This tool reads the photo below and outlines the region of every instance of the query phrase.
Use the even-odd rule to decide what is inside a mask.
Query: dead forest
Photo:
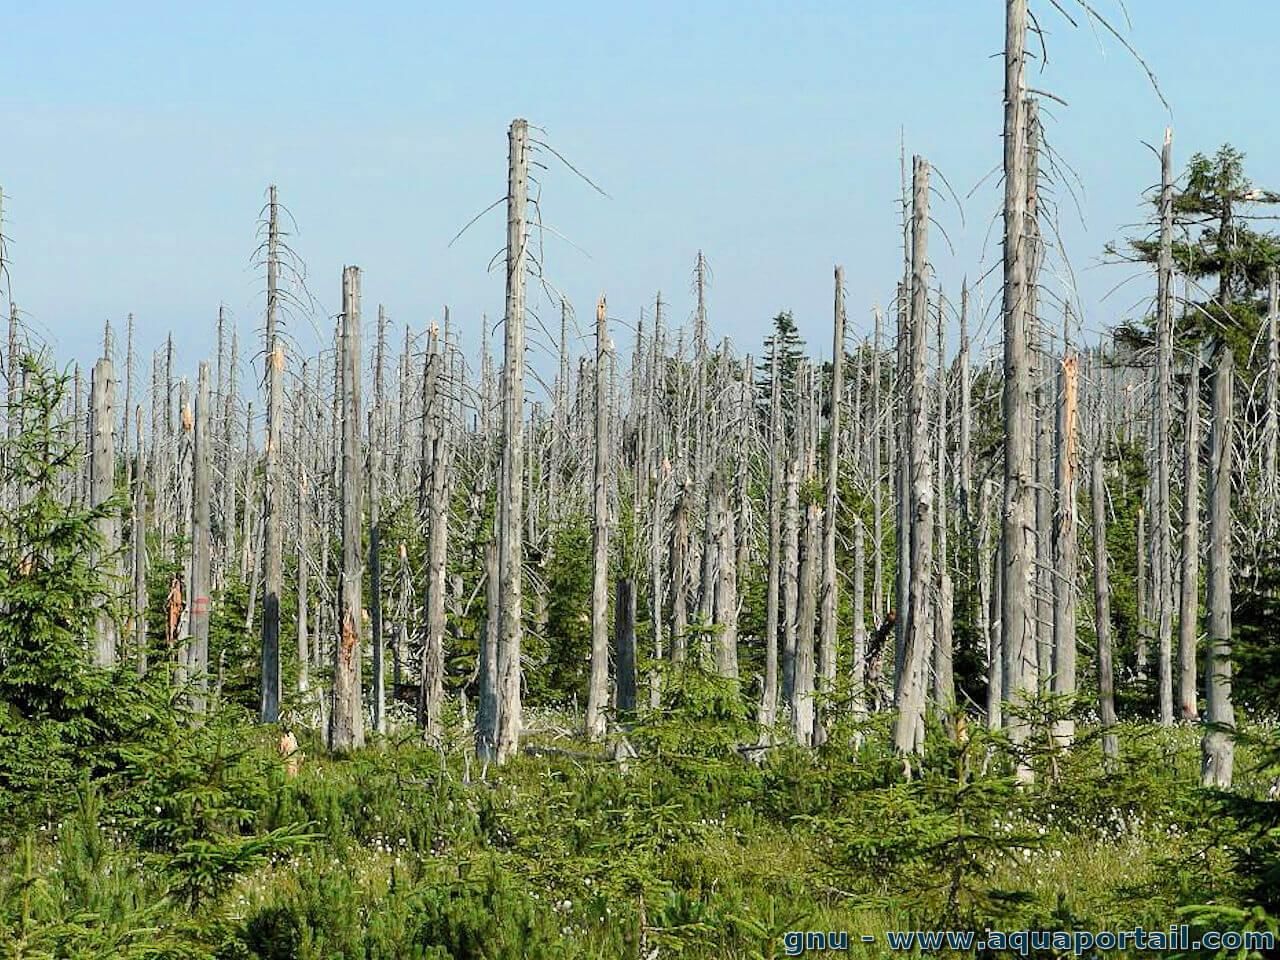
[[[1172,132],[1164,131],[1148,246],[1153,308],[1143,335],[1087,341],[1072,305],[1042,274],[1053,248],[1039,194],[1060,172],[1047,170],[1036,95],[1027,91],[1025,3],[1010,2],[1005,79],[1002,270],[974,289],[941,290],[930,271],[931,205],[942,195],[926,158],[903,162],[902,273],[882,309],[832,271],[831,342],[807,353],[782,323],[764,346],[718,340],[703,253],[692,263],[692,311],[657,294],[626,319],[554,298],[543,277],[529,192],[530,158],[551,151],[524,119],[508,129],[504,314],[499,322],[449,315],[412,323],[363,295],[361,267],[345,267],[330,348],[312,357],[291,352],[283,318],[309,308],[277,187],[269,188],[258,239],[267,292],[262,326],[217,316],[217,356],[180,358],[176,344],[135,345],[132,320],[106,326],[99,361],[75,374],[63,414],[80,454],[65,472],[68,501],[121,508],[99,519],[100,558],[118,595],[99,609],[90,652],[96,664],[169,672],[197,715],[222,698],[229,658],[252,651],[260,721],[320,729],[330,749],[349,752],[390,731],[414,728],[440,745],[463,728],[479,761],[501,763],[519,751],[529,723],[528,691],[557,643],[548,574],[568,523],[588,526],[590,586],[581,691],[572,691],[581,736],[623,749],[629,717],[660,704],[667,667],[689,662],[730,681],[757,721],[760,750],[782,740],[819,747],[838,718],[892,712],[893,746],[908,759],[923,749],[926,716],[935,713],[956,736],[968,722],[1005,730],[1016,746],[1044,734],[1070,748],[1083,691],[1114,757],[1117,684],[1150,680],[1159,724],[1211,720],[1203,745],[1203,781],[1224,787],[1232,781],[1232,584],[1258,570],[1279,533],[1276,271],[1271,267],[1267,318],[1242,357],[1231,337],[1188,337],[1186,316],[1201,307],[1174,252],[1184,247]],[[1118,654],[1113,636],[1107,529],[1120,488],[1139,505],[1127,562],[1136,565],[1136,645]],[[5,368],[9,411],[20,409],[23,351],[39,351],[11,302]],[[244,592],[238,641],[210,645],[211,622],[226,618],[232,589]],[[559,348],[554,370],[526,368],[532,325]],[[1140,450],[1141,478],[1125,473],[1121,450]],[[559,310],[530,318],[530,290]],[[1234,286],[1225,272],[1215,302],[1225,309]]]

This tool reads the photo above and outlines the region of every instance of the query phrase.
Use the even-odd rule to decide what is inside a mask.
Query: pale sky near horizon
[[[10,4],[0,34],[0,175],[14,295],[32,332],[52,343],[59,360],[88,362],[100,348],[103,322],[135,313],[141,357],[174,331],[183,373],[212,352],[217,305],[227,304],[245,341],[261,329],[263,279],[252,260],[267,184],[274,182],[299,228],[290,241],[304,263],[317,312],[291,320],[291,333],[306,352],[317,350],[338,308],[342,264],[362,266],[365,317],[383,302],[394,324],[423,328],[447,303],[470,351],[478,346],[480,316],[501,317],[504,279],[487,265],[505,238],[502,210],[491,211],[450,247],[453,234],[505,191],[506,128],[517,115],[545,129],[547,141],[609,194],[602,198],[548,154],[543,156],[542,216],[577,247],[547,235],[546,272],[586,320],[603,290],[612,316],[630,325],[661,289],[673,323],[688,320],[695,252],[702,248],[714,272],[709,304],[713,334],[757,354],[774,313],[790,308],[816,354],[830,355],[831,266],[844,263],[853,336],[869,330],[872,304],[888,302],[900,271],[899,134],[936,169],[931,246],[937,277],[951,295],[992,267],[999,253],[997,177],[972,190],[1000,161],[1003,5],[995,0],[753,3],[654,1],[646,4],[533,3]],[[1081,25],[1075,29],[1044,0],[1032,0],[1050,47],[1047,68],[1033,67],[1029,82],[1068,102],[1043,104],[1048,142],[1077,173],[1080,211],[1060,188],[1062,236],[1073,268],[1048,282],[1076,284],[1086,336],[1108,326],[1151,292],[1155,280],[1140,277],[1103,299],[1130,271],[1097,265],[1104,245],[1145,214],[1139,196],[1159,178],[1152,151],[1170,118],[1135,59],[1068,0]],[[1176,165],[1227,140],[1244,150],[1252,179],[1273,189],[1280,185],[1280,133],[1271,115],[1280,4],[1238,0],[1206,4],[1127,0],[1128,24],[1120,0],[1094,0],[1152,68],[1173,111]],[[982,306],[999,293],[994,276],[979,291]]]

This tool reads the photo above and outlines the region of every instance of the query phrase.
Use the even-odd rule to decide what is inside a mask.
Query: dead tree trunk
[[[426,412],[426,423],[431,435],[432,452],[430,481],[427,604],[427,633],[425,651],[423,698],[425,704],[423,716],[424,733],[429,741],[437,742],[443,733],[442,720],[446,615],[449,481],[451,472],[450,402],[448,390],[433,389],[432,406]]]
[[[211,539],[211,472],[210,395],[208,362],[202,361],[199,366],[195,406],[192,468],[193,488],[191,576],[189,585],[190,607],[190,642],[187,648],[187,678],[194,685],[189,706],[195,714],[203,714],[206,708],[205,696],[208,689],[208,653],[210,609],[212,544]]]
[[[1004,95],[1004,177],[1005,181],[1003,262],[1004,390],[1003,396],[1004,442],[1004,499],[1002,525],[1001,617],[1002,651],[1005,663],[1005,697],[1017,707],[1036,691],[1036,640],[1031,593],[1035,554],[1035,509],[1031,436],[1034,413],[1031,394],[1031,364],[1027,346],[1028,326],[1026,126],[1024,120],[1024,76],[1027,23],[1027,0],[1006,0],[1005,84]],[[1010,737],[1019,745],[1026,741],[1030,728],[1015,709],[1008,718]],[[1019,764],[1018,776],[1023,782],[1033,779],[1029,765]]]
[[[132,557],[133,587],[134,640],[138,676],[145,676],[148,668],[146,566],[146,488],[143,459],[142,409],[139,405],[136,409],[135,434],[135,459],[136,463],[133,486],[132,529],[131,547]]]
[[[260,706],[260,721],[274,724],[279,719],[280,685],[280,598],[283,588],[283,510],[281,464],[284,358],[284,350],[278,334],[278,272],[279,242],[276,187],[271,184],[269,191],[267,254],[267,300],[265,353],[267,372],[267,397],[263,500],[264,546],[264,585]]]
[[[1200,429],[1199,406],[1200,360],[1198,355],[1192,357],[1189,364],[1185,398],[1183,467],[1183,494],[1178,656],[1179,670],[1179,711],[1181,719],[1193,722],[1197,717],[1197,677],[1196,652],[1199,623],[1200,475]]]
[[[832,371],[829,398],[830,413],[828,423],[825,501],[822,536],[822,570],[818,659],[820,684],[819,692],[826,695],[835,681],[837,644],[837,592],[836,539],[841,417],[841,407],[844,389],[845,330],[844,277],[843,267],[836,265],[834,273],[834,299]]]
[[[928,335],[927,244],[929,163],[922,158],[915,157],[913,181],[912,293],[910,317],[909,394],[909,440],[910,564],[908,570],[908,606],[904,652],[896,688],[897,714],[893,732],[895,748],[902,753],[916,753],[922,745],[925,680],[929,649],[928,615],[934,503],[933,477],[930,460],[929,417],[925,376]]]
[[[90,506],[100,508],[113,496],[115,469],[114,425],[114,375],[112,362],[104,357],[94,364],[92,376],[92,424],[90,478]],[[117,653],[117,626],[108,608],[102,605],[97,612],[95,626],[94,664],[103,667],[115,667]],[[94,522],[99,537],[97,566],[110,578],[114,576],[117,524],[114,516],[106,513]]]
[[[1172,133],[1167,127],[1162,152],[1162,184],[1160,198],[1160,244],[1158,257],[1157,328],[1156,442],[1155,455],[1156,461],[1154,534],[1155,596],[1158,661],[1159,718],[1162,725],[1169,726],[1173,723],[1172,630],[1173,602],[1170,488],[1171,400],[1173,336],[1173,194]]]
[[[737,554],[735,518],[729,507],[727,490],[722,471],[715,469],[711,478],[716,526],[716,537],[714,547],[717,558],[715,581],[714,620],[717,630],[715,642],[715,669],[719,676],[736,680],[738,676],[738,660],[737,656],[738,636]]]
[[[946,467],[948,439],[947,374],[942,298],[940,293],[936,316],[937,322],[936,332],[938,353],[937,380],[937,415],[936,420],[938,472],[935,531],[937,550],[937,590],[933,604],[934,626],[934,698],[950,729],[950,713],[955,707],[954,653],[953,646],[953,605],[954,593],[948,554],[948,476]]]
[[[1233,406],[1233,353],[1227,344],[1219,343],[1213,378],[1208,495],[1209,536],[1207,577],[1208,639],[1205,668],[1206,718],[1209,726],[1202,739],[1202,785],[1226,790],[1232,785],[1234,750],[1234,712],[1231,696],[1232,589],[1231,584],[1231,497]]]
[[[799,492],[799,456],[793,451],[788,451],[785,458],[784,507],[782,522],[782,661],[781,665],[783,702],[793,716],[795,712],[796,684],[797,634],[799,619],[799,563],[800,525]]]
[[[527,240],[526,215],[528,155],[527,123],[522,119],[513,120],[509,131],[508,220],[506,259],[506,297],[504,327],[504,361],[502,377],[502,451],[498,513],[500,600],[501,604],[498,661],[500,702],[496,756],[500,763],[517,753],[522,722],[521,701],[522,588],[523,474],[524,470],[523,425],[523,394],[526,248]]]
[[[686,480],[677,496],[671,519],[670,548],[671,587],[672,597],[672,659],[674,663],[683,663],[687,655],[687,630],[688,620],[686,587],[688,580],[687,559],[688,527],[688,514],[687,501],[690,485]]]
[[[1092,514],[1095,594],[1095,627],[1097,642],[1097,670],[1099,693],[1099,717],[1103,732],[1103,757],[1109,762],[1118,758],[1118,741],[1114,730],[1117,720],[1115,708],[1110,599],[1106,537],[1106,509],[1102,453],[1096,452],[1092,461],[1090,494]]]
[[[591,652],[589,685],[584,729],[589,740],[598,740],[605,734],[608,691],[608,631],[607,627],[609,543],[608,491],[606,484],[609,449],[608,426],[608,391],[606,379],[608,334],[605,297],[601,296],[597,304],[596,317],[596,356],[594,379],[593,540],[591,622]]]
[[[1053,669],[1053,694],[1070,699],[1075,696],[1077,675],[1076,598],[1077,566],[1075,469],[1076,457],[1078,390],[1078,360],[1073,356],[1064,354],[1061,371],[1057,429],[1056,486],[1057,508],[1055,538]],[[1055,736],[1060,743],[1069,744],[1074,737],[1074,721],[1064,716],[1056,724]]]
[[[760,725],[767,729],[773,725],[777,717],[778,687],[779,604],[782,555],[782,490],[781,475],[784,468],[784,448],[781,415],[781,382],[779,366],[779,345],[775,336],[770,363],[771,382],[769,416],[769,436],[770,454],[768,462],[768,554],[766,578],[765,671],[762,702],[760,714]]]
[[[365,737],[361,699],[362,689],[362,543],[362,490],[359,452],[361,423],[360,356],[360,271],[357,266],[344,267],[342,330],[342,458],[341,462],[342,532],[342,563],[339,610],[340,638],[336,644],[329,735],[329,747],[336,751],[349,751],[363,747]]]

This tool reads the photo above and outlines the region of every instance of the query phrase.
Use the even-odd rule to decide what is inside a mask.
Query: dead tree
[[[1206,596],[1208,612],[1205,676],[1206,718],[1209,725],[1202,739],[1202,785],[1226,790],[1232,785],[1234,750],[1234,712],[1231,696],[1232,589],[1231,584],[1231,496],[1233,409],[1233,352],[1225,342],[1218,345],[1213,377],[1208,494],[1209,535]]]
[[[342,372],[342,457],[341,461],[342,561],[338,618],[340,636],[335,648],[332,701],[329,729],[329,747],[336,751],[349,751],[363,747],[365,736],[361,701],[362,687],[362,533],[361,510],[362,491],[359,450],[361,425],[360,356],[360,269],[348,265],[344,270],[341,352]]]
[[[143,463],[142,409],[140,405],[135,410],[135,466],[133,480],[133,489],[131,545],[133,582],[134,641],[138,676],[146,676],[148,666],[147,621],[146,560],[146,487]]]
[[[1199,414],[1200,358],[1196,353],[1190,358],[1184,403],[1182,538],[1178,636],[1179,714],[1183,721],[1197,720],[1197,676],[1196,653],[1199,622],[1200,478],[1200,421]]]
[[[589,740],[598,740],[605,734],[608,691],[608,630],[607,626],[609,543],[608,490],[606,484],[609,450],[608,423],[608,392],[606,376],[608,333],[605,297],[601,295],[596,308],[596,357],[594,375],[594,437],[591,637],[590,673],[584,730]]]
[[[1102,747],[1105,759],[1109,762],[1118,758],[1118,741],[1114,731],[1117,720],[1115,707],[1108,557],[1106,541],[1106,508],[1102,453],[1096,451],[1092,461],[1090,497],[1091,501],[1094,565],[1095,607],[1095,627],[1097,642],[1096,660],[1099,694],[1099,718],[1103,733]]]
[[[782,554],[782,487],[781,476],[784,469],[784,456],[783,427],[781,417],[781,382],[779,366],[779,343],[775,336],[770,362],[769,448],[768,469],[768,553],[766,579],[765,670],[759,725],[766,729],[772,727],[777,716],[778,690],[779,606]]]
[[[836,266],[834,272],[835,291],[834,296],[832,371],[829,398],[829,413],[826,459],[826,481],[822,536],[822,562],[818,659],[819,692],[827,694],[834,683],[836,674],[837,632],[837,593],[836,538],[841,416],[841,408],[844,386],[845,336],[844,272],[842,266]]]
[[[202,360],[199,365],[195,406],[192,466],[192,515],[191,574],[189,583],[190,613],[189,625],[191,638],[187,650],[187,678],[193,685],[189,706],[197,716],[205,711],[205,698],[208,688],[208,654],[210,611],[212,544],[211,539],[211,473],[210,392],[208,363]]]
[[[937,440],[937,492],[935,519],[935,535],[937,550],[937,571],[936,592],[933,598],[934,636],[934,698],[938,709],[951,725],[949,715],[955,705],[953,633],[953,609],[954,591],[948,556],[948,492],[947,455],[949,425],[943,299],[940,291],[936,314],[936,332],[938,359],[936,376],[937,400],[936,430]]]
[[[1172,354],[1173,350],[1173,195],[1172,132],[1166,128],[1162,153],[1162,183],[1160,197],[1160,230],[1156,326],[1157,362],[1155,443],[1154,453],[1156,462],[1154,518],[1154,583],[1156,623],[1158,647],[1158,685],[1159,717],[1161,725],[1170,726],[1174,721],[1171,635],[1173,611],[1172,530],[1170,495]]]
[[[930,635],[928,630],[930,571],[932,562],[934,496],[929,431],[929,415],[926,386],[926,360],[928,337],[928,204],[929,164],[922,157],[915,157],[913,180],[912,272],[910,327],[908,433],[910,526],[910,565],[908,569],[908,601],[904,651],[895,688],[897,711],[893,734],[895,748],[901,753],[915,753],[922,747],[925,687]]]
[[[1035,692],[1037,682],[1036,643],[1032,602],[1035,550],[1035,498],[1031,435],[1034,413],[1031,391],[1031,361],[1028,349],[1028,245],[1026,235],[1027,195],[1025,100],[1025,48],[1027,29],[1027,0],[1006,0],[1004,119],[1004,200],[1003,283],[1004,373],[1003,410],[1004,428],[1004,499],[1002,517],[1001,624],[1005,698],[1018,708]],[[1026,741],[1030,728],[1017,708],[1007,718],[1010,736],[1019,745]],[[1020,763],[1017,775],[1025,782],[1033,778],[1030,766]]]
[[[442,390],[437,383],[432,391],[431,402],[425,413],[431,446],[428,513],[429,527],[427,593],[427,626],[422,689],[424,734],[430,742],[438,741],[443,731],[442,720],[447,587],[446,564],[449,535],[449,514],[448,505],[452,464],[451,405],[447,384]],[[429,348],[439,367],[440,361],[432,336]]]
[[[283,509],[281,467],[283,400],[284,352],[277,330],[279,301],[278,284],[279,257],[278,206],[275,185],[270,185],[269,192],[267,254],[267,303],[265,353],[267,376],[266,441],[264,454],[263,519],[264,529],[264,594],[262,628],[262,661],[260,703],[260,721],[274,724],[279,718],[280,684],[280,596],[283,589]]]
[[[522,582],[523,478],[524,464],[523,431],[523,377],[525,342],[525,275],[528,239],[526,222],[528,151],[527,121],[517,118],[510,126],[507,209],[506,290],[502,384],[502,450],[498,504],[500,615],[498,662],[500,706],[498,712],[497,760],[501,763],[518,751],[522,720],[521,705]]]
[[[1068,353],[1062,358],[1057,422],[1056,487],[1057,506],[1054,542],[1054,602],[1052,692],[1059,697],[1072,698],[1076,691],[1077,666],[1076,620],[1077,544],[1075,467],[1076,463],[1078,390],[1078,360]],[[1055,736],[1061,743],[1069,744],[1074,736],[1074,722],[1067,716],[1056,723]]]
[[[115,562],[114,558],[117,542],[117,523],[113,511],[106,506],[114,493],[115,461],[114,430],[114,367],[109,359],[101,358],[93,367],[91,393],[92,421],[89,506],[102,512],[95,521],[98,537],[98,566],[109,578],[114,576]],[[95,622],[94,664],[103,667],[115,667],[117,653],[117,625],[105,604],[98,609]]]

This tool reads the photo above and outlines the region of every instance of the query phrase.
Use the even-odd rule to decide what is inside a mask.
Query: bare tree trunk
[[[672,661],[681,664],[687,656],[687,634],[688,617],[686,604],[688,523],[687,499],[690,485],[686,481],[677,497],[671,518],[670,563],[672,583]]]
[[[783,702],[794,717],[796,706],[796,681],[797,635],[799,622],[800,558],[799,459],[789,450],[785,458],[784,507],[782,522],[782,685]]]
[[[1264,461],[1263,478],[1273,524],[1280,520],[1275,514],[1280,506],[1280,465],[1277,460],[1280,447],[1280,283],[1276,266],[1271,266],[1269,277],[1268,348],[1264,410]]]
[[[1114,697],[1114,677],[1111,630],[1110,591],[1106,537],[1106,507],[1102,455],[1097,451],[1092,461],[1090,498],[1092,511],[1095,592],[1095,626],[1097,641],[1097,662],[1099,697],[1099,717],[1103,732],[1103,753],[1106,761],[1114,761],[1118,756],[1118,742],[1114,729],[1117,721]]]
[[[803,528],[803,548],[799,562],[797,627],[794,663],[794,697],[792,707],[792,734],[801,746],[811,745],[815,732],[814,689],[814,642],[816,606],[816,582],[819,559],[820,510],[816,503],[811,501],[805,505]]]
[[[770,455],[768,462],[768,555],[766,577],[765,674],[759,724],[764,728],[772,727],[777,717],[778,693],[779,602],[782,556],[782,491],[781,474],[784,468],[785,454],[781,416],[781,381],[779,363],[779,345],[775,336],[770,363],[770,385],[769,432]]]
[[[1148,556],[1147,517],[1145,504],[1140,504],[1137,509],[1136,524],[1136,567],[1135,582],[1137,626],[1136,669],[1138,678],[1145,680],[1147,676],[1148,654],[1148,634],[1150,610],[1148,605],[1149,587],[1147,560]]]
[[[423,716],[424,733],[429,741],[437,742],[443,733],[442,720],[446,615],[449,481],[451,469],[450,407],[447,390],[434,389],[432,393],[432,406],[425,412],[432,445],[430,484],[427,601],[427,635],[424,653]]]
[[[844,270],[840,265],[834,268],[834,286],[832,372],[828,402],[830,407],[826,456],[825,501],[823,514],[819,644],[818,655],[819,693],[827,695],[835,681],[837,646],[837,603],[836,540],[841,413],[844,389],[845,337]],[[820,705],[817,725],[822,728],[825,708]]]
[[[280,622],[280,597],[283,587],[283,511],[280,449],[282,437],[284,350],[278,335],[278,268],[279,242],[276,186],[270,185],[269,191],[267,262],[266,364],[268,389],[263,504],[264,542],[264,591],[262,629],[262,663],[259,719],[264,723],[278,722],[281,690],[279,638]]]
[[[1004,276],[1003,299],[1004,350],[1004,501],[1002,523],[1001,617],[1002,651],[1005,667],[1004,695],[1016,708],[1036,691],[1036,641],[1031,594],[1035,552],[1033,467],[1031,433],[1034,413],[1031,394],[1031,365],[1027,347],[1028,325],[1028,292],[1026,222],[1027,205],[1026,128],[1024,120],[1024,76],[1027,23],[1027,0],[1006,0],[1005,84],[1004,95]],[[1020,746],[1030,733],[1026,721],[1014,711],[1007,717],[1010,736]],[[1030,766],[1022,762],[1018,769],[1018,778],[1025,783],[1034,778]]]
[[[146,489],[143,454],[142,409],[139,405],[136,409],[135,452],[136,465],[133,486],[132,533],[133,608],[134,620],[134,641],[138,675],[145,676],[148,669],[146,566]]]
[[[340,752],[363,748],[365,737],[362,703],[362,584],[361,533],[362,491],[359,454],[361,422],[360,357],[360,271],[357,266],[344,267],[342,330],[342,564],[339,613],[340,639],[336,646],[329,734],[329,748]]]
[[[92,507],[99,508],[113,495],[115,467],[114,424],[114,375],[112,362],[104,357],[94,364],[92,376],[92,425],[89,502]],[[108,608],[104,606],[97,611],[95,631],[94,664],[103,667],[115,667],[118,637],[117,626]],[[110,578],[114,576],[117,523],[113,515],[103,515],[94,522],[100,539],[97,566]]]
[[[1179,711],[1181,719],[1191,721],[1197,720],[1197,680],[1196,653],[1199,622],[1200,476],[1200,429],[1199,406],[1200,358],[1194,355],[1188,366],[1188,378],[1185,396],[1183,494],[1178,658],[1179,666]]]
[[[871,469],[873,516],[872,521],[872,541],[873,563],[871,613],[873,624],[878,628],[884,617],[883,524],[883,493],[881,424],[893,421],[886,410],[881,408],[881,335],[882,315],[878,306],[874,311],[874,326],[871,383],[871,411],[872,423],[867,435],[871,445]]]
[[[1000,626],[1000,612],[1002,608],[1000,571],[1003,565],[998,546],[993,546],[990,508],[995,499],[994,480],[983,479],[979,505],[980,527],[980,542],[978,562],[979,590],[982,624],[982,634],[986,645],[988,686],[986,703],[988,730],[998,730],[1002,727],[1003,680],[1002,633]]]
[[[1172,631],[1173,603],[1170,486],[1170,460],[1172,359],[1173,345],[1173,195],[1172,132],[1166,128],[1162,154],[1162,185],[1160,197],[1160,245],[1158,259],[1157,325],[1156,456],[1154,539],[1156,625],[1158,642],[1159,716],[1161,725],[1171,726],[1174,721],[1171,635]]]
[[[1207,577],[1208,639],[1205,668],[1207,730],[1202,739],[1202,785],[1228,790],[1232,785],[1234,750],[1234,712],[1231,696],[1232,595],[1231,580],[1231,494],[1233,409],[1233,353],[1227,344],[1219,343],[1213,378],[1208,499],[1209,536]]]
[[[1078,389],[1078,362],[1075,356],[1064,354],[1061,372],[1061,396],[1058,407],[1056,482],[1057,509],[1055,539],[1053,669],[1053,694],[1069,699],[1075,696],[1077,675],[1076,598],[1077,575],[1076,492],[1075,468],[1076,464]],[[1056,722],[1055,739],[1068,746],[1074,738],[1074,721],[1067,716]]]
[[[945,358],[945,334],[943,322],[943,302],[940,294],[937,312],[937,336],[938,356],[937,379],[937,438],[938,490],[935,520],[935,534],[937,545],[937,593],[933,599],[935,636],[934,651],[934,699],[950,728],[950,713],[955,707],[954,654],[953,647],[953,585],[949,566],[948,543],[948,508],[947,440],[949,431],[947,401],[947,372]]]
[[[210,395],[208,362],[202,360],[199,366],[195,407],[192,474],[193,482],[193,508],[191,577],[189,586],[190,604],[190,643],[188,647],[187,674],[189,681],[194,684],[190,705],[193,713],[202,714],[206,708],[205,695],[208,689],[208,653],[212,554],[211,531],[211,472]]]
[[[911,515],[907,621],[904,652],[896,688],[898,713],[894,725],[894,746],[901,753],[915,753],[921,747],[927,658],[929,651],[928,611],[933,527],[934,492],[929,445],[929,421],[925,369],[928,338],[927,243],[929,163],[922,158],[915,157],[913,181],[912,294],[910,317],[909,430],[909,450],[910,470],[909,499]]]
[[[596,313],[596,355],[594,383],[595,392],[594,429],[592,594],[591,609],[591,650],[590,673],[584,730],[589,740],[598,740],[605,734],[608,691],[608,631],[607,627],[609,543],[608,493],[606,483],[609,450],[606,370],[608,334],[605,297],[600,296]]]
[[[485,595],[486,602],[478,674],[478,704],[476,722],[476,751],[479,758],[486,763],[494,759],[498,725],[497,720],[499,704],[498,657],[500,617],[499,550],[496,539],[490,538],[484,543]]]
[[[853,542],[853,621],[852,706],[855,717],[859,719],[865,717],[867,709],[866,688],[866,668],[867,646],[865,581],[865,530],[861,516],[854,519]]]
[[[714,620],[718,630],[715,642],[715,672],[720,676],[736,680],[738,676],[738,661],[737,657],[738,629],[737,556],[735,520],[727,502],[727,492],[722,471],[715,469],[711,481],[716,522],[716,536],[715,551],[718,557],[715,587]]]
[[[509,133],[508,226],[506,260],[506,297],[504,327],[504,361],[502,377],[502,453],[498,510],[500,617],[498,661],[500,706],[498,714],[497,759],[500,763],[517,753],[522,722],[521,700],[522,588],[523,475],[524,469],[523,430],[523,393],[526,247],[527,241],[526,217],[528,149],[526,120],[513,120]]]

